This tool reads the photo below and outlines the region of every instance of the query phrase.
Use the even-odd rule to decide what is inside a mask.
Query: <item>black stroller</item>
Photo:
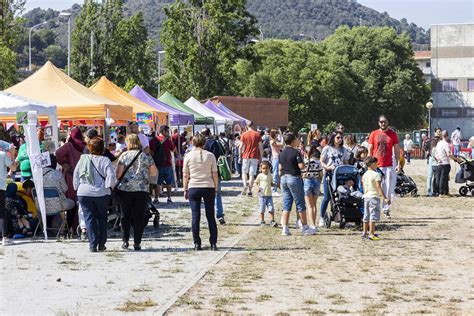
[[[402,170],[397,174],[396,185],[394,190],[396,194],[400,195],[400,197],[402,197],[408,194],[410,194],[415,197],[418,196],[418,191],[417,186],[413,179],[409,176],[407,176]]]
[[[474,159],[468,159],[462,156],[458,156],[458,162],[461,168],[459,172],[457,173],[455,181],[457,183],[464,183],[464,185],[459,188],[459,193],[461,196],[465,196],[469,193],[474,194]]]
[[[358,227],[361,223],[363,215],[363,200],[364,199],[352,196],[342,196],[337,190],[338,186],[345,184],[347,180],[353,180],[355,190],[360,190],[360,174],[358,169],[351,165],[342,165],[337,167],[333,172],[332,178],[328,179],[330,192],[331,204],[330,210],[326,212],[324,220],[327,228],[331,227],[331,222],[334,221],[339,223],[339,228],[344,228],[347,222],[354,222]],[[327,177],[330,177],[328,173]]]

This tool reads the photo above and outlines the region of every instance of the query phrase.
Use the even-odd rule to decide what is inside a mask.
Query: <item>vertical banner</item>
[[[41,154],[39,140],[37,134],[37,111],[29,111],[27,117],[26,124],[22,125],[24,130],[28,156],[30,157],[31,168],[32,172],[33,180],[35,185],[35,189],[42,219],[45,239],[48,239],[47,232],[46,210],[45,203],[43,187],[43,174],[42,170],[43,164],[43,157]]]

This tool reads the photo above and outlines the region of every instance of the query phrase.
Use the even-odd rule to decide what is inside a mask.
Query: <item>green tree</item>
[[[67,65],[67,54],[63,48],[57,45],[51,45],[44,49],[44,56],[45,60],[49,60],[58,67],[61,68],[65,68]]]
[[[72,75],[78,80],[86,85],[90,85],[103,75],[120,86],[124,87],[129,79],[146,88],[153,86],[156,66],[154,48],[155,44],[148,39],[148,34],[144,24],[142,14],[138,13],[128,18],[122,14],[122,0],[109,0],[100,5],[91,1],[86,2],[82,11],[76,20],[73,36],[73,42]],[[93,42],[93,59],[91,64],[91,38]]]
[[[15,63],[16,65],[16,54],[14,50],[21,32],[20,24],[24,21],[19,17],[23,11],[25,3],[25,0],[0,0],[0,88],[2,90],[15,83],[17,77]]]
[[[385,114],[389,117],[392,125],[401,130],[419,127],[422,123],[424,114],[423,105],[429,96],[429,90],[424,83],[421,72],[414,61],[410,39],[405,35],[398,35],[391,28],[341,27],[334,34],[318,44],[276,40],[266,41],[256,44],[253,49],[254,55],[252,59],[238,61],[234,68],[238,74],[233,87],[237,93],[248,96],[288,98],[290,103],[289,117],[291,126],[298,129],[308,122],[314,122],[324,126],[332,121],[342,122],[349,130],[369,131],[373,129],[378,115]]]
[[[198,98],[203,98],[216,94],[230,94],[229,86],[235,76],[233,66],[238,58],[246,55],[246,44],[250,41],[250,36],[256,34],[255,18],[248,13],[245,6],[246,0],[215,0],[207,1],[191,0],[186,3],[179,1],[164,9],[167,19],[164,23],[161,35],[161,43],[166,51],[164,64],[167,70],[161,81],[164,89],[183,99],[192,95]]]

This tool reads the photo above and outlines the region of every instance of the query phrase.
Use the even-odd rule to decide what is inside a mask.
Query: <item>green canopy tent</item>
[[[194,115],[195,121],[195,125],[213,125],[214,123],[214,118],[212,117],[207,117],[193,110],[186,105],[168,92],[165,92],[158,100],[165,103],[174,108],[178,110],[186,112],[190,114]]]

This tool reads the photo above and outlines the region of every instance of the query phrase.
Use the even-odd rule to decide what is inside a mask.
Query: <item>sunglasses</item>
[[[389,122],[387,121],[383,120],[378,122],[381,124],[386,124]]]
[[[342,139],[342,137],[338,136],[336,136],[335,139]]]

